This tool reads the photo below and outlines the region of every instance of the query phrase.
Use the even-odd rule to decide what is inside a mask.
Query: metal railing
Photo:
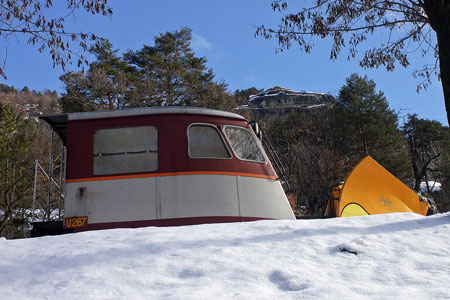
[[[45,170],[39,160],[35,160],[35,169],[34,186],[33,199],[32,218],[32,222],[36,222],[40,216],[36,216],[36,210],[38,209],[43,212],[41,222],[55,220],[55,217],[51,215],[57,208],[58,214],[56,220],[62,220],[62,201],[64,197],[63,191],[63,187],[65,175],[65,167],[66,153],[64,145],[62,146],[61,153],[60,164],[59,181],[56,181],[55,176],[52,175],[54,170],[53,159],[53,130],[52,128],[51,133],[49,160],[49,169]],[[44,175],[47,183],[46,188],[47,195],[46,196],[46,203],[38,198],[38,179],[40,174]],[[56,199],[52,199],[53,194],[56,192]],[[54,207],[56,202],[58,207]],[[52,189],[56,186],[56,190]]]
[[[289,182],[286,177],[286,170],[281,160],[271,142],[264,130],[258,122],[253,121],[249,123],[255,132],[255,133],[260,139],[262,144],[266,150],[270,160],[273,164],[280,177],[279,177],[282,181],[281,183],[286,186],[285,192],[290,191],[290,186]],[[261,131],[261,134],[260,134],[256,131]],[[254,127],[256,123],[256,130]]]

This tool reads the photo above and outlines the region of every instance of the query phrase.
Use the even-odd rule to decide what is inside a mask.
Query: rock
[[[284,116],[290,113],[300,110],[307,110],[331,105],[336,101],[334,97],[328,94],[308,92],[299,92],[277,86],[266,90],[256,95],[250,96],[248,105],[239,107],[239,109],[245,110],[249,110],[252,116],[258,119],[269,115],[282,115]]]

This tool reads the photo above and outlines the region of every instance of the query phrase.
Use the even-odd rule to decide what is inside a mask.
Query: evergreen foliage
[[[89,69],[86,73],[80,72],[69,72],[61,76],[60,79],[65,85],[66,91],[59,100],[64,112],[77,112],[99,110],[106,110],[126,108],[132,106],[130,95],[136,86],[137,78],[133,72],[132,68],[117,54],[118,52],[108,40],[100,40],[88,50],[96,57],[97,61],[90,64]]]
[[[206,58],[202,57],[196,57],[193,51],[190,47],[190,43],[192,39],[192,30],[184,27],[180,30],[160,34],[154,38],[154,46],[144,46],[140,51],[129,51],[124,55],[130,64],[134,65],[143,80],[150,80],[154,86],[154,95],[155,105],[160,106],[183,105],[191,106],[196,104],[207,84],[213,81],[214,76],[212,70],[206,68]]]
[[[11,106],[1,106],[0,117],[0,223],[0,235],[10,238],[23,237],[27,219],[29,216],[32,200],[33,164],[32,153],[30,147],[33,139],[31,127],[29,121],[23,119],[22,114],[15,114]]]
[[[398,116],[390,107],[382,91],[377,92],[375,81],[367,79],[367,76],[361,77],[356,74],[352,74],[346,80],[346,84],[340,89],[338,97],[338,104],[335,111],[335,118],[336,126],[335,130],[336,140],[335,146],[340,153],[352,158],[353,164],[368,155],[372,156],[376,160],[393,174],[402,179],[410,178],[408,154],[406,144],[398,128]]]
[[[162,33],[154,37],[154,46],[145,45],[142,49],[135,51],[130,50],[120,58],[118,52],[108,40],[102,40],[96,43],[89,51],[96,56],[97,61],[93,62],[87,72],[66,73],[60,78],[66,86],[66,93],[62,96],[60,101],[65,112],[72,112],[119,109],[129,107],[167,106],[176,105],[196,106],[223,109],[231,109],[235,106],[234,99],[227,91],[228,85],[224,82],[215,82],[212,70],[206,67],[206,58],[196,56],[190,45],[192,38],[192,30],[184,27],[173,32]]]
[[[240,90],[239,89],[235,90],[234,95],[236,101],[238,105],[243,105],[248,104],[249,100],[249,97],[253,95],[257,95],[259,93],[263,91],[263,89],[258,89],[254,87],[251,87],[251,88]]]

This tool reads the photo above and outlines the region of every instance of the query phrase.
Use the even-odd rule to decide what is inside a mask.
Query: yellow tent
[[[409,188],[369,156],[367,156],[352,171],[345,182],[342,188],[339,199],[336,204],[336,216],[344,217],[397,212],[411,212],[426,215],[429,209],[428,202]]]

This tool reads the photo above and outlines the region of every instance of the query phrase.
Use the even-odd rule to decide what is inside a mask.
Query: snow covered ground
[[[120,229],[79,233],[62,236],[17,240],[0,239],[0,299],[229,299],[450,299],[450,213],[426,217],[413,214],[396,214],[322,220],[264,221],[247,223],[217,224],[164,228]]]

